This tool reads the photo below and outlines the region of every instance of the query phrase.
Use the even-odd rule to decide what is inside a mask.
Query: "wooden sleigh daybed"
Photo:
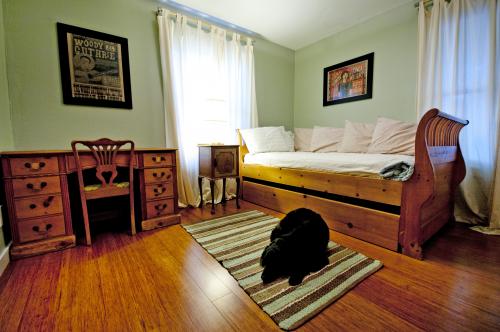
[[[285,213],[300,207],[307,207],[321,214],[331,229],[419,259],[423,258],[422,245],[448,222],[453,220],[454,196],[457,187],[465,176],[465,166],[459,143],[459,132],[469,122],[432,109],[423,116],[418,125],[415,141],[415,170],[410,179],[404,182],[358,176],[346,175],[339,173],[280,167],[274,167],[243,163],[244,156],[249,152],[240,135],[240,174],[243,186],[243,199]]]

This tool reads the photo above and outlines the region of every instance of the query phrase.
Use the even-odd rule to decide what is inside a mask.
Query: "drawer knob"
[[[166,161],[166,158],[163,156],[153,156],[152,158],[153,162],[158,163],[163,162],[161,161]]]
[[[347,225],[348,228],[353,228],[353,224],[350,222],[348,222]]]
[[[165,176],[165,172],[162,172],[158,174],[159,173],[154,172],[153,175],[155,178],[161,178]]]
[[[46,208],[48,208],[54,199],[54,196],[50,196],[43,202],[43,206]]]
[[[164,186],[160,186],[156,188],[154,188],[155,197],[156,196],[158,196],[162,194],[166,191],[166,188],[162,187]]]
[[[44,181],[40,183],[38,187],[34,187],[36,186],[32,183],[29,183],[25,186],[29,189],[37,192],[42,190],[43,189],[47,186],[47,182]]]
[[[32,203],[32,204],[29,205],[30,210],[31,209],[35,209],[37,206],[37,205]]]
[[[53,225],[49,223],[45,225],[45,230],[40,230],[40,227],[38,226],[34,226],[33,225],[32,230],[38,233],[44,234],[48,232],[53,226]]]
[[[166,203],[164,204],[159,204],[154,207],[159,211],[161,211],[167,208],[167,204]]]
[[[36,171],[41,169],[46,166],[46,163],[44,162],[37,162],[29,163],[27,162],[23,165],[27,168]]]

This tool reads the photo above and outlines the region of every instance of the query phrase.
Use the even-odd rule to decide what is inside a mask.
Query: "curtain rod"
[[[423,3],[424,3],[424,7],[427,8],[432,6],[433,4],[433,0],[424,0]],[[414,4],[415,9],[416,8],[419,8],[419,5],[420,1]],[[444,0],[449,3],[452,0]]]
[[[210,32],[211,28],[216,25],[211,23],[192,16],[177,12],[167,9],[157,8],[156,15],[158,16],[166,14],[173,20],[176,19],[178,14],[182,15],[188,19],[187,24],[196,29],[198,22],[201,22],[201,29],[207,32]],[[237,34],[242,36],[241,40],[243,41],[243,37],[248,39],[251,44],[254,45],[256,41],[253,37],[233,30],[229,30],[225,28],[218,26],[225,31],[227,36],[233,36]]]
[[[255,38],[259,38],[264,39],[260,34],[221,19],[210,15],[195,9],[178,3],[170,0],[158,0],[161,4],[167,7],[166,9],[170,9],[177,13],[187,16],[192,19],[199,20],[208,25],[214,25],[230,31],[250,37]],[[161,14],[162,7],[158,7],[158,9],[156,13],[157,15]]]

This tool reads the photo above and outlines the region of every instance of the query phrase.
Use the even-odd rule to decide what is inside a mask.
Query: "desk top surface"
[[[0,151],[0,157],[5,156],[11,156],[16,157],[14,156],[37,155],[52,155],[69,154],[73,154],[72,150],[29,150],[27,151],[14,150],[10,151]],[[135,148],[134,151],[137,152],[170,152],[177,151],[177,149],[171,148]],[[81,153],[89,153],[92,151],[83,149],[78,151]],[[120,149],[119,152],[125,152],[129,151],[129,149]]]

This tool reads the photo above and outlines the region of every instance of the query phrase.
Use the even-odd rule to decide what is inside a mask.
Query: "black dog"
[[[317,271],[328,264],[327,246],[329,241],[329,231],[327,225],[320,215],[306,208],[301,208],[288,213],[273,230],[271,234],[271,243],[265,248],[261,258],[260,263],[264,268],[261,276],[264,283],[269,283],[282,276],[289,276],[289,285],[296,285],[300,284],[305,276],[311,272]]]

